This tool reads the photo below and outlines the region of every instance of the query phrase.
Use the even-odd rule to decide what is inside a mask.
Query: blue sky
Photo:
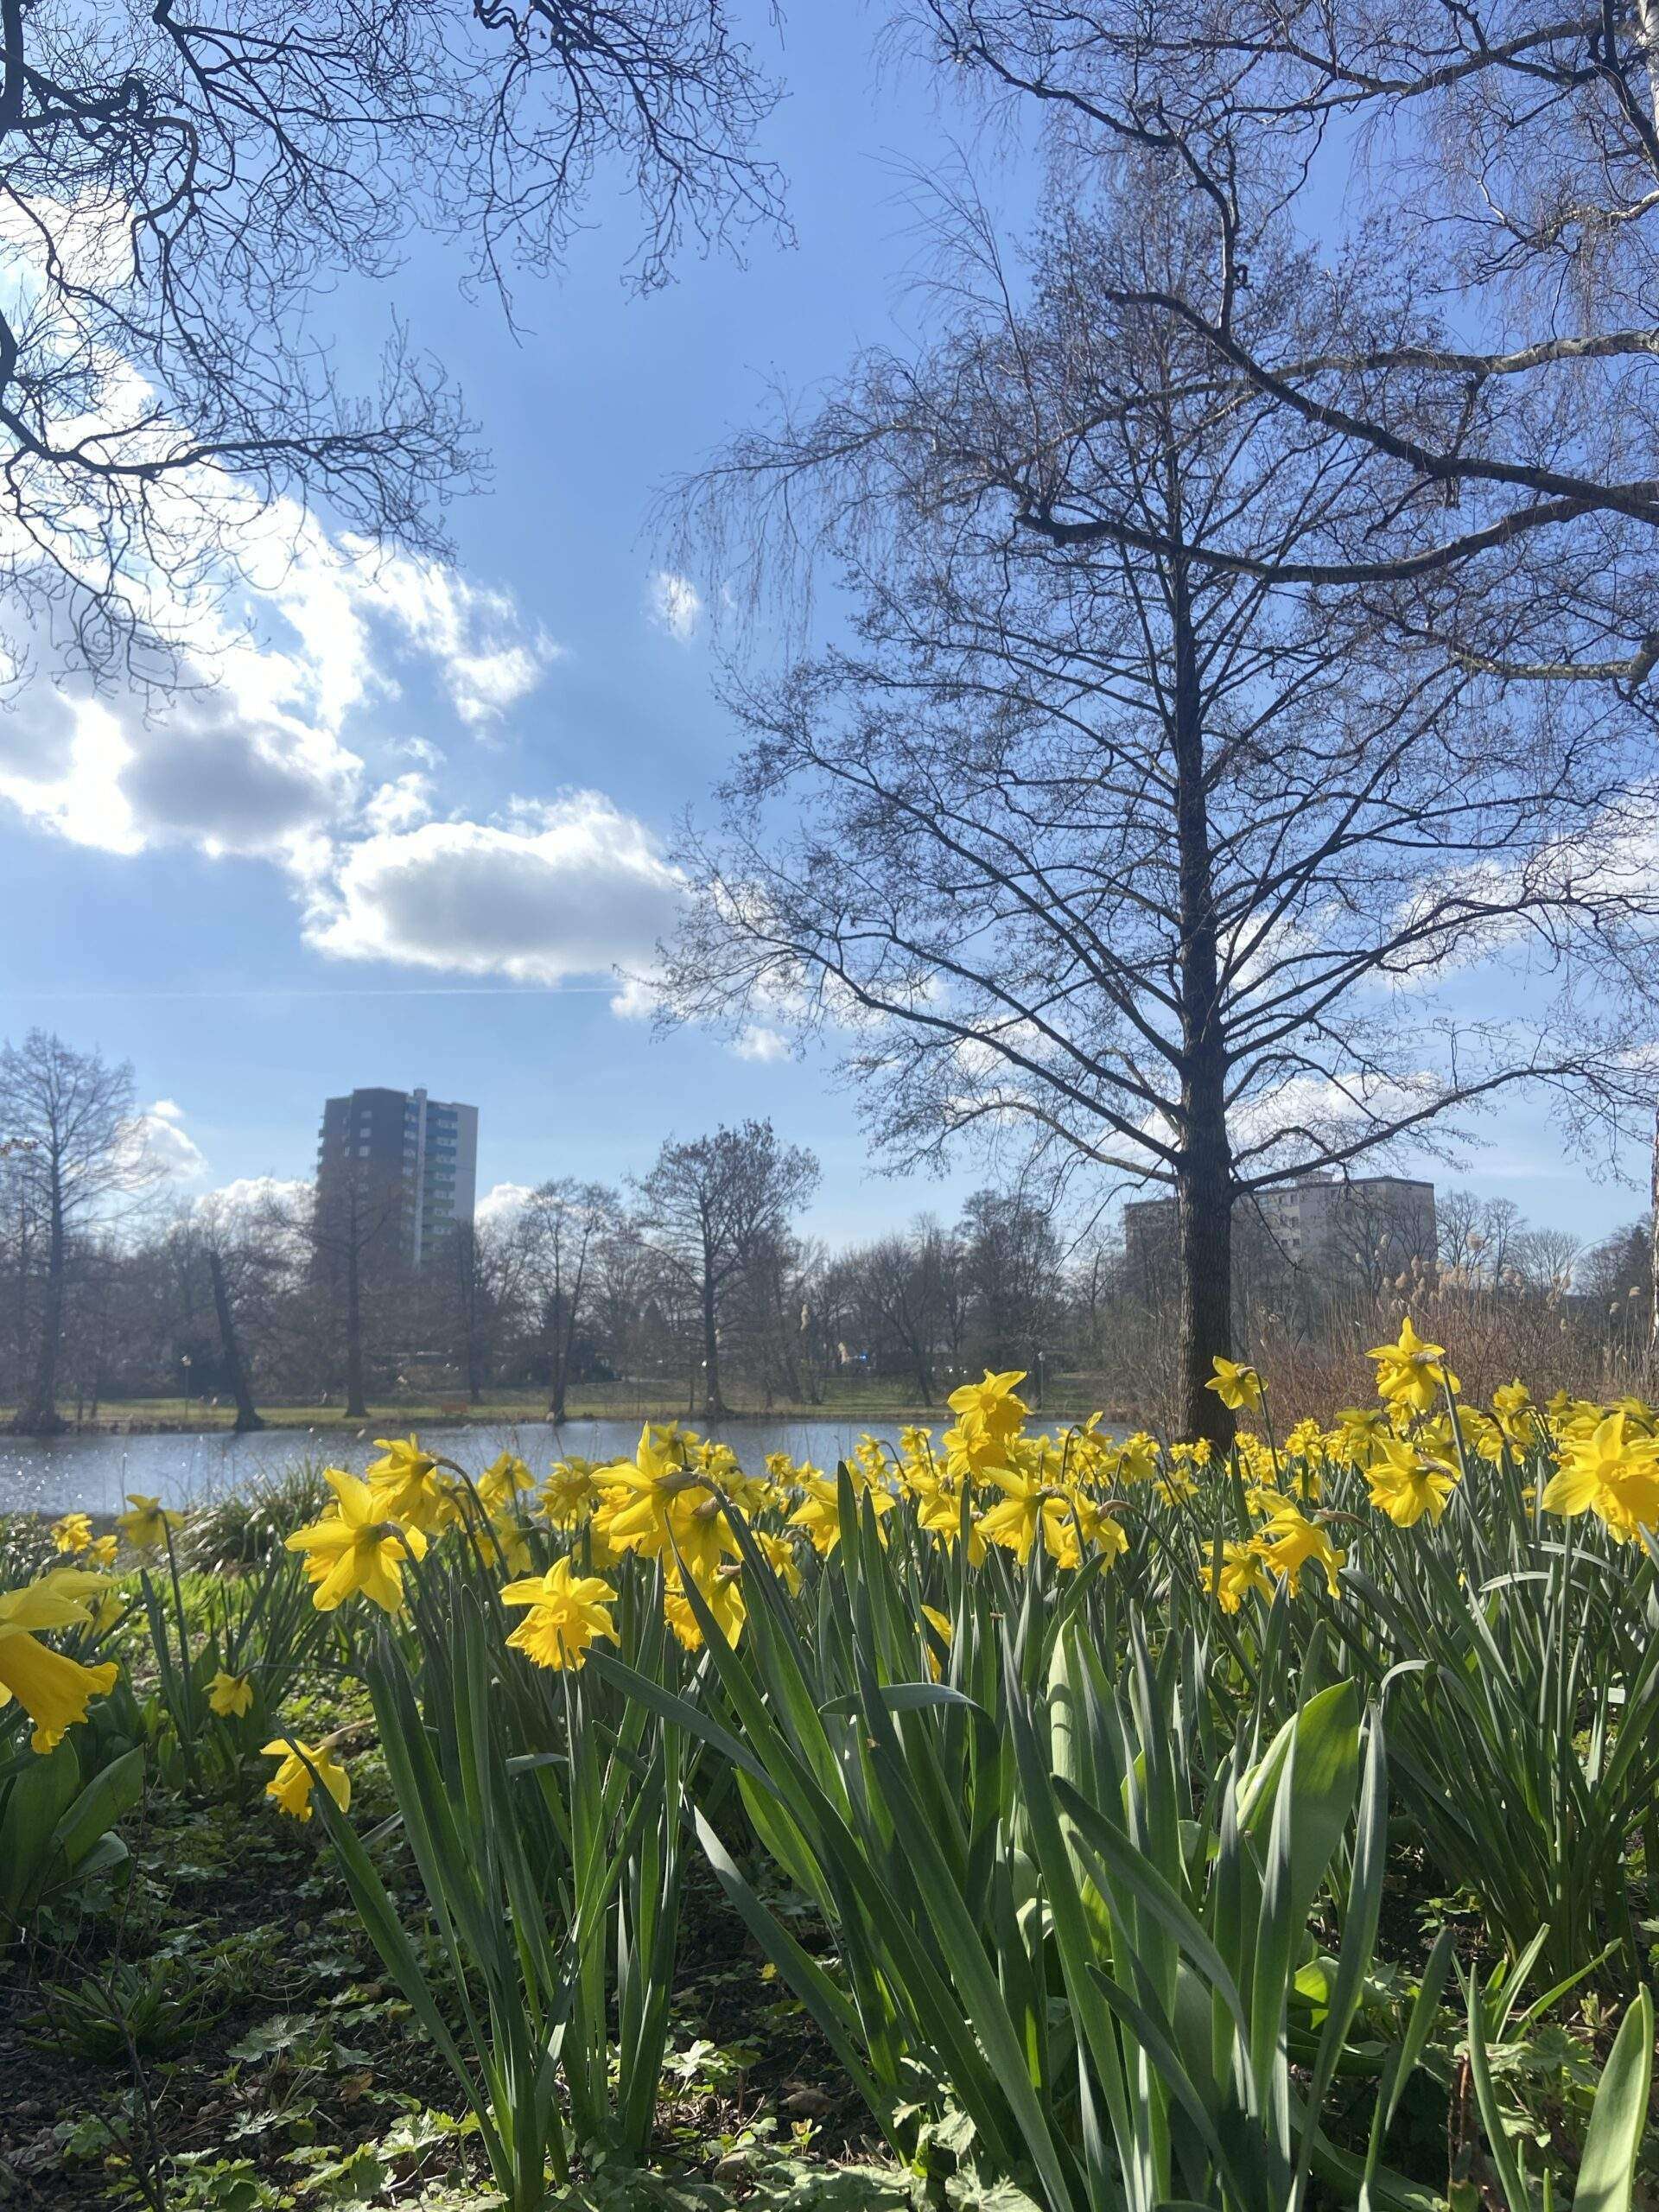
[[[709,621],[660,568],[644,527],[652,489],[761,410],[768,377],[807,383],[906,321],[902,278],[913,246],[899,168],[964,129],[922,83],[875,66],[873,15],[843,7],[794,10],[782,50],[755,6],[756,41],[789,84],[771,142],[789,177],[795,251],[754,240],[748,264],[686,261],[668,289],[641,301],[621,285],[632,211],[600,195],[564,279],[519,290],[516,341],[493,302],[461,296],[459,264],[418,255],[386,296],[352,301],[381,327],[393,307],[459,378],[496,464],[495,489],[454,511],[455,569],[365,575],[326,537],[257,609],[258,645],[224,648],[219,696],[146,722],[140,702],[116,698],[71,717],[50,698],[26,694],[0,721],[0,1033],[40,1024],[134,1062],[142,1100],[169,1100],[180,1169],[199,1186],[308,1172],[322,1097],[356,1084],[422,1084],[480,1107],[480,1188],[564,1173],[613,1179],[646,1166],[663,1136],[755,1113],[817,1150],[826,1172],[811,1226],[828,1236],[869,1233],[922,1207],[949,1214],[977,1175],[897,1183],[873,1173],[852,1104],[826,1067],[685,1033],[667,1042],[614,1009],[611,962],[644,959],[665,914],[673,817],[703,795],[733,746],[716,699]],[[1593,1236],[1637,1209],[1630,1192],[1584,1184],[1537,1109],[1494,1121],[1470,1179],[1541,1219]]]

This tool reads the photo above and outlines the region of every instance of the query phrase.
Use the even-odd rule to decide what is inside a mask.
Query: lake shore
[[[240,1433],[250,1436],[289,1432],[356,1435],[447,1430],[481,1426],[550,1428],[614,1421],[677,1421],[696,1428],[804,1422],[947,1425],[952,1417],[943,1402],[927,1405],[910,1398],[872,1397],[778,1402],[770,1407],[727,1408],[713,1425],[681,1399],[658,1397],[577,1399],[569,1403],[560,1424],[553,1422],[543,1400],[523,1397],[485,1399],[474,1406],[431,1400],[373,1403],[365,1416],[348,1416],[339,1406],[260,1406],[261,1428]],[[225,1404],[117,1401],[79,1419],[66,1410],[62,1437],[177,1436],[217,1437],[235,1434],[235,1408]],[[1097,1403],[1054,1393],[1039,1417],[1063,1422],[1084,1419]],[[10,1433],[13,1409],[0,1406],[0,1433]],[[1129,1417],[1116,1410],[1108,1416],[1116,1422]]]

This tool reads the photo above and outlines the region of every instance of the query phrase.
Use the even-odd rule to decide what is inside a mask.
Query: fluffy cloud
[[[361,817],[364,826],[372,833],[393,833],[408,830],[431,818],[434,810],[431,778],[419,772],[410,772],[381,785],[363,807]]]
[[[407,831],[373,835],[347,847],[308,920],[308,940],[323,953],[345,959],[380,960],[467,975],[502,975],[518,982],[550,983],[650,962],[658,938],[672,925],[683,885],[642,823],[597,792],[576,792],[548,805],[519,804],[501,823],[432,822]]]
[[[504,592],[472,586],[447,566],[394,556],[370,569],[363,585],[366,602],[396,618],[411,645],[437,664],[459,718],[472,728],[496,719],[533,690],[560,649],[540,630],[526,636],[513,598]]]
[[[778,1030],[762,1025],[748,1024],[740,1033],[733,1048],[738,1058],[758,1062],[772,1062],[787,1058],[791,1050],[788,1041]]]
[[[185,1128],[183,1109],[173,1099],[158,1099],[138,1116],[133,1134],[133,1146],[145,1168],[162,1181],[178,1183],[194,1182],[207,1172],[207,1160]]]
[[[517,1220],[532,1194],[531,1186],[512,1182],[502,1182],[495,1185],[476,1200],[475,1218],[479,1227],[509,1229]]]
[[[220,1218],[238,1217],[255,1219],[275,1209],[290,1214],[309,1198],[313,1185],[302,1179],[288,1179],[268,1176],[240,1178],[202,1193],[194,1202],[194,1212]]]
[[[702,597],[690,578],[672,571],[658,570],[651,577],[647,594],[647,607],[652,621],[680,644],[689,643],[696,631],[702,610]]]
[[[240,546],[254,582],[234,610],[207,605],[166,608],[169,627],[188,626],[180,691],[169,703],[132,693],[102,698],[38,672],[19,691],[0,722],[0,800],[73,842],[123,854],[182,843],[207,852],[274,859],[304,877],[315,869],[319,839],[411,827],[432,810],[430,789],[418,772],[371,789],[365,760],[346,739],[351,719],[368,701],[397,699],[399,668],[416,664],[442,683],[460,721],[477,732],[518,703],[539,681],[557,648],[525,624],[509,594],[472,586],[442,564],[372,555],[356,541],[334,539],[290,506],[250,518]],[[416,738],[397,747],[426,770],[442,764],[439,748]],[[9,649],[50,666],[37,640],[13,637]]]

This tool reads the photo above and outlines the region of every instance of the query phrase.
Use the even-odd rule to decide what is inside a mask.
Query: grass
[[[348,1417],[338,1403],[260,1402],[258,1409],[267,1429],[365,1431],[438,1429],[447,1425],[537,1426],[547,1422],[545,1391],[492,1391],[475,1407],[461,1396],[412,1394],[371,1396],[366,1417]],[[819,1402],[778,1400],[768,1407],[745,1400],[728,1408],[729,1420],[892,1424],[909,1421],[939,1422],[942,1408],[925,1406],[890,1382],[830,1381]],[[80,1423],[80,1433],[228,1433],[234,1427],[235,1408],[226,1401],[174,1396],[105,1400]],[[657,1389],[629,1382],[584,1386],[570,1396],[566,1423],[611,1419],[702,1421],[683,1390]],[[1097,1402],[1098,1393],[1068,1378],[1051,1390],[1047,1411],[1058,1417],[1082,1416]],[[9,1422],[15,1408],[0,1404],[0,1429]],[[66,1403],[63,1416],[74,1426],[73,1407]]]

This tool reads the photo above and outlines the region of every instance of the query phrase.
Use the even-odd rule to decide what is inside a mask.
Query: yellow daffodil
[[[735,1553],[735,1542],[725,1521],[723,1507],[701,1471],[687,1466],[688,1440],[675,1428],[645,1425],[634,1459],[596,1469],[594,1478],[603,1498],[594,1516],[596,1533],[616,1551],[672,1560],[677,1553],[695,1575],[709,1577],[723,1554]]]
[[[755,1543],[773,1573],[783,1584],[790,1596],[798,1595],[802,1586],[802,1577],[794,1547],[786,1536],[758,1530],[753,1532]]]
[[[518,1496],[534,1487],[534,1479],[522,1458],[504,1450],[478,1479],[477,1489],[480,1500],[493,1517],[510,1512]]]
[[[114,1567],[118,1553],[119,1540],[114,1534],[93,1536],[83,1548],[83,1556],[100,1568],[108,1569]]]
[[[1371,1504],[1402,1529],[1412,1527],[1427,1514],[1432,1522],[1438,1523],[1459,1478],[1457,1470],[1442,1461],[1424,1456],[1411,1444],[1391,1437],[1382,1443],[1379,1457],[1363,1471]]]
[[[1493,1391],[1492,1409],[1498,1427],[1509,1442],[1524,1449],[1535,1440],[1538,1432],[1537,1411],[1529,1391],[1518,1378],[1508,1384],[1502,1385]]]
[[[929,1486],[919,1491],[917,1515],[917,1525],[949,1548],[957,1542],[963,1527],[963,1493],[967,1485],[953,1486],[948,1478],[934,1475],[931,1468],[921,1480]],[[969,1508],[966,1518],[968,1545],[967,1558],[969,1567],[980,1567],[985,1555],[986,1541],[982,1522]]]
[[[221,1670],[215,1673],[208,1686],[208,1700],[211,1710],[216,1714],[225,1718],[241,1717],[250,1712],[253,1700],[253,1686],[251,1678],[245,1675],[235,1675]]]
[[[1392,1404],[1408,1406],[1420,1413],[1427,1413],[1439,1402],[1443,1384],[1455,1394],[1459,1387],[1457,1378],[1444,1366],[1445,1347],[1419,1338],[1409,1317],[1405,1316],[1397,1341],[1372,1349],[1366,1356],[1377,1363],[1376,1388],[1380,1397]]]
[[[947,1653],[954,1638],[954,1624],[950,1616],[937,1608],[924,1604],[920,1609],[925,1622]],[[939,1652],[934,1648],[932,1641],[924,1635],[923,1638],[924,1654],[931,1680],[937,1682],[942,1679],[943,1667]]]
[[[1561,1443],[1560,1467],[1542,1492],[1541,1504],[1546,1510],[1568,1519],[1592,1510],[1618,1541],[1631,1541],[1641,1528],[1659,1526],[1659,1440],[1628,1434],[1628,1415],[1620,1410],[1605,1416],[1588,1436],[1567,1438]]]
[[[747,1615],[738,1572],[732,1567],[720,1569],[708,1583],[697,1577],[697,1588],[728,1644],[737,1644]],[[705,1638],[677,1570],[666,1577],[664,1604],[664,1618],[676,1637],[688,1652],[701,1649]]]
[[[1319,1566],[1329,1586],[1334,1587],[1346,1554],[1334,1548],[1322,1526],[1306,1518],[1294,1505],[1287,1505],[1272,1516],[1255,1541],[1267,1567],[1287,1581],[1293,1593],[1299,1592],[1302,1569],[1310,1563]]]
[[[49,1532],[54,1550],[61,1555],[85,1551],[91,1544],[92,1534],[91,1517],[84,1512],[68,1512],[51,1524]]]
[[[164,1545],[173,1527],[176,1525],[175,1517],[160,1508],[156,1497],[139,1493],[127,1493],[129,1511],[117,1516],[117,1526],[134,1549],[150,1550]]]
[[[1234,1614],[1240,1611],[1243,1598],[1253,1591],[1269,1599],[1273,1594],[1273,1584],[1262,1554],[1255,1544],[1230,1541],[1224,1543],[1222,1561],[1218,1571],[1212,1558],[1204,1560],[1200,1571],[1205,1587],[1210,1589],[1223,1613]]]
[[[56,1569],[22,1589],[0,1593],[0,1707],[16,1698],[34,1721],[31,1745],[39,1754],[52,1751],[69,1726],[85,1719],[90,1697],[110,1691],[119,1672],[113,1662],[88,1666],[40,1641],[40,1633],[69,1627],[86,1627],[92,1618],[91,1598],[105,1588],[104,1578],[81,1570]]]
[[[981,1516],[980,1527],[986,1540],[1012,1551],[1020,1565],[1026,1566],[1039,1534],[1046,1548],[1061,1567],[1074,1567],[1080,1560],[1079,1539],[1065,1499],[1049,1484],[1041,1468],[1033,1471],[1023,1468],[996,1468],[987,1471],[989,1481],[1004,1495]]]
[[[1231,1410],[1259,1410],[1262,1403],[1263,1386],[1260,1375],[1254,1367],[1217,1356],[1211,1360],[1215,1373],[1204,1387],[1217,1395],[1224,1407]]]
[[[804,1529],[817,1553],[827,1557],[841,1541],[838,1484],[819,1475],[810,1475],[802,1485],[806,1496],[789,1517],[788,1526]],[[866,1492],[878,1517],[890,1511],[896,1503],[891,1491],[874,1487]]]
[[[422,1558],[426,1551],[426,1537],[416,1526],[404,1528],[385,1516],[385,1493],[342,1470],[328,1469],[324,1474],[337,1499],[335,1512],[285,1538],[286,1548],[305,1554],[305,1571],[315,1586],[313,1602],[318,1611],[334,1611],[353,1592],[360,1592],[388,1613],[398,1612],[404,1603],[402,1565],[405,1557]]]
[[[597,1496],[593,1464],[585,1459],[571,1458],[554,1464],[541,1493],[541,1508],[547,1519],[556,1527],[570,1529],[591,1516]]]
[[[956,1426],[945,1433],[943,1442],[951,1473],[981,1473],[1006,1457],[1008,1447],[1022,1427],[1029,1409],[1016,1394],[1016,1386],[1025,1379],[1024,1370],[994,1374],[988,1370],[979,1383],[962,1386],[950,1394],[946,1403],[957,1416]]]
[[[524,1618],[508,1637],[507,1642],[541,1668],[560,1670],[582,1667],[589,1647],[599,1638],[618,1641],[608,1607],[617,1599],[615,1589],[597,1577],[575,1575],[569,1557],[557,1559],[544,1573],[509,1583],[500,1592],[503,1604],[528,1608]]]
[[[1116,1481],[1125,1486],[1133,1486],[1155,1480],[1159,1469],[1160,1452],[1156,1439],[1143,1432],[1136,1432],[1123,1440],[1116,1455],[1114,1471]]]
[[[1067,1501],[1083,1543],[1103,1554],[1109,1564],[1128,1551],[1128,1538],[1109,1505],[1102,1503],[1080,1490],[1073,1489],[1067,1492]]]
[[[382,1457],[370,1463],[362,1479],[377,1492],[378,1517],[429,1535],[460,1517],[459,1510],[450,1507],[434,1457],[421,1447],[417,1437],[412,1433],[406,1439],[378,1439],[374,1441]]]
[[[276,1801],[281,1810],[301,1821],[308,1821],[314,1816],[311,1798],[315,1780],[321,1780],[343,1814],[350,1808],[351,1783],[347,1770],[332,1756],[327,1744],[309,1745],[296,1738],[276,1738],[263,1747],[263,1755],[277,1758],[281,1763],[264,1793]]]
[[[1380,1408],[1346,1408],[1338,1413],[1332,1446],[1338,1456],[1349,1465],[1363,1471],[1379,1452],[1382,1440],[1390,1433],[1387,1413]]]

